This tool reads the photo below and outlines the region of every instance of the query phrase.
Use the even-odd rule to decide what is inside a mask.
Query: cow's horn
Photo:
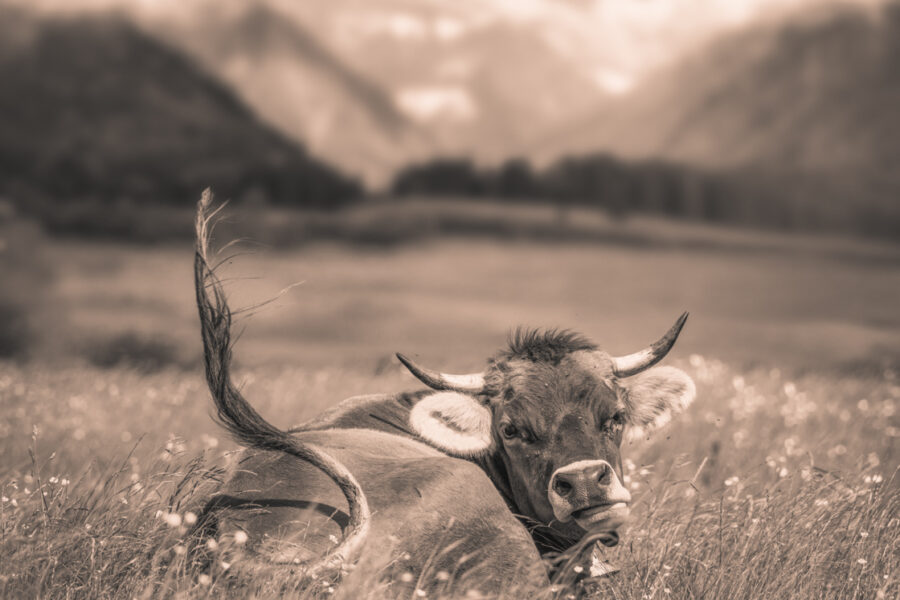
[[[612,357],[614,373],[621,378],[634,375],[652,366],[664,358],[673,346],[683,327],[688,317],[688,313],[684,312],[664,336],[647,348],[635,353],[620,357]]]
[[[416,378],[431,388],[437,390],[449,390],[472,394],[477,394],[483,392],[485,385],[484,373],[478,373],[461,375],[447,374],[425,368],[418,365],[404,355],[397,353],[397,357]]]

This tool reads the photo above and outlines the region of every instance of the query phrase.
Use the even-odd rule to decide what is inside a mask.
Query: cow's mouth
[[[571,512],[572,517],[579,526],[586,531],[597,530],[613,530],[623,525],[629,514],[627,503],[623,502],[615,502],[599,504]]]

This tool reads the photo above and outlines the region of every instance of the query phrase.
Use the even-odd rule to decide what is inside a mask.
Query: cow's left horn
[[[447,390],[479,395],[484,389],[485,385],[484,373],[478,373],[461,375],[447,374],[421,367],[402,354],[396,353],[397,357],[416,378],[431,388],[437,390]]]
[[[671,349],[679,335],[688,317],[688,313],[684,312],[664,336],[647,348],[635,353],[620,357],[612,357],[614,373],[621,378],[634,375],[652,366],[664,358]]]

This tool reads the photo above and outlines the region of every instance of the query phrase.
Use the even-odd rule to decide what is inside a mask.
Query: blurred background
[[[703,355],[741,365],[883,373],[900,359],[900,2],[873,0],[233,0],[0,0],[0,355],[27,364],[88,364],[98,368],[197,369],[200,352],[191,282],[192,212],[200,193],[207,186],[230,205],[216,240],[250,239],[228,273],[235,306],[254,304],[299,280],[305,283],[253,315],[237,356],[242,365],[343,365],[371,375],[396,369],[393,351],[417,354],[440,369],[476,370],[516,325],[567,327],[583,331],[614,353],[630,352],[659,336],[684,309],[693,313],[676,356]]]

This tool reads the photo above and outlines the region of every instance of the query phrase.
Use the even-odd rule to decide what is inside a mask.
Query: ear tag
[[[415,432],[431,445],[454,456],[465,457],[473,457],[487,452],[492,443],[491,430],[492,416],[490,410],[473,397],[455,392],[439,392],[425,397],[418,402],[412,409],[409,416],[410,424]]]

